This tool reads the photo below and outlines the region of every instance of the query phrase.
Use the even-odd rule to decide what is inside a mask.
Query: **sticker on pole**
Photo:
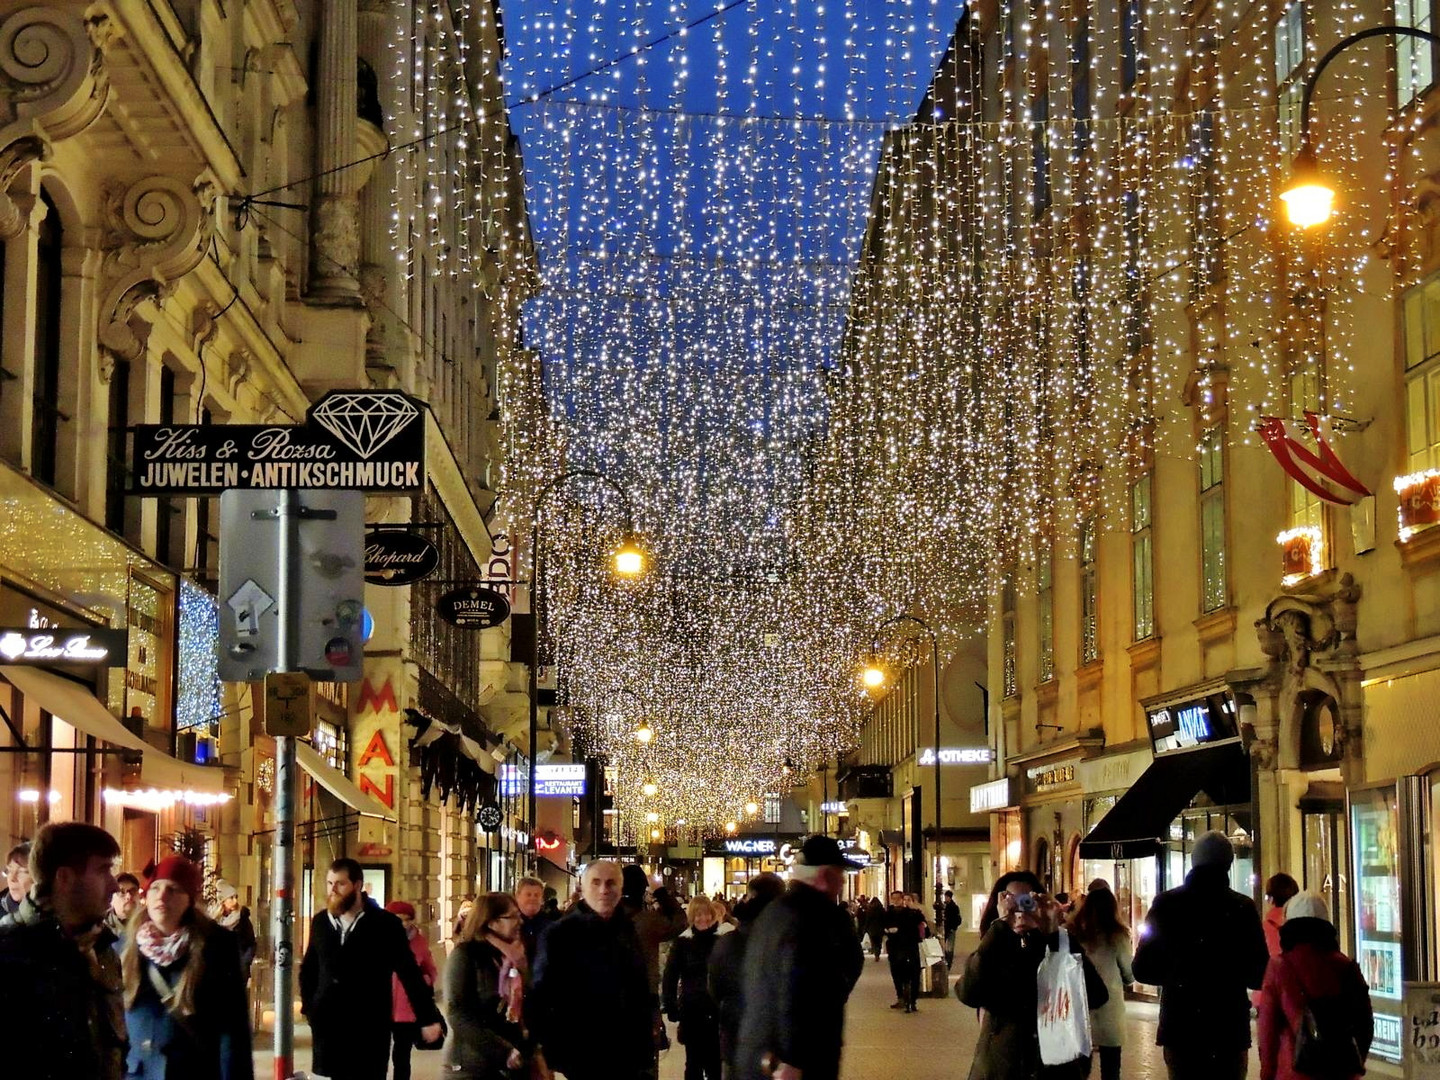
[[[274,600],[253,578],[249,578],[228,598],[227,605],[234,613],[236,634],[240,637],[253,637],[260,635],[259,618],[274,605]]]

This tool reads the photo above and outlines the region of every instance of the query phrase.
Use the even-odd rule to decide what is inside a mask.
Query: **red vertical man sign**
[[[361,748],[356,760],[356,780],[361,791],[373,796],[389,810],[395,810],[396,763],[392,750],[399,725],[399,708],[391,675],[375,673],[362,679],[353,731],[356,747]]]

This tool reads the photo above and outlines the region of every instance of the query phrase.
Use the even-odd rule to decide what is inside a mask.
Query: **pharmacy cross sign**
[[[305,423],[284,425],[184,424],[140,425],[132,428],[134,444],[128,493],[143,496],[217,496],[226,489],[266,489],[355,490],[393,494],[420,491],[424,484],[425,415],[421,408],[403,392],[391,390],[338,390],[327,393],[309,409]]]

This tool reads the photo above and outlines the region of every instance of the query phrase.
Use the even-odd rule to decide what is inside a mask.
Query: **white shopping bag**
[[[1067,931],[1059,930],[1059,951],[1048,949],[1037,971],[1037,1027],[1041,1060],[1044,1065],[1060,1065],[1082,1058],[1088,1059],[1092,1052],[1087,993],[1081,954],[1070,953]]]

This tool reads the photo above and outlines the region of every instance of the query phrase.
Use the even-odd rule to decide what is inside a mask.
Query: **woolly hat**
[[[1197,868],[1212,866],[1227,870],[1233,864],[1234,852],[1230,840],[1224,833],[1212,830],[1201,834],[1197,839],[1192,850],[1192,867]]]
[[[172,855],[163,859],[146,878],[145,887],[147,891],[156,880],[171,880],[194,900],[200,899],[203,891],[203,875],[199,866],[180,855]]]
[[[622,894],[625,898],[633,900],[643,899],[649,884],[644,868],[636,864],[625,864],[622,869]]]
[[[412,904],[403,900],[390,900],[385,906],[385,910],[398,916],[402,916],[414,920],[416,913]]]
[[[1319,919],[1328,923],[1331,921],[1327,903],[1321,896],[1313,892],[1306,891],[1296,895],[1287,902],[1284,909],[1287,922],[1300,919]]]

